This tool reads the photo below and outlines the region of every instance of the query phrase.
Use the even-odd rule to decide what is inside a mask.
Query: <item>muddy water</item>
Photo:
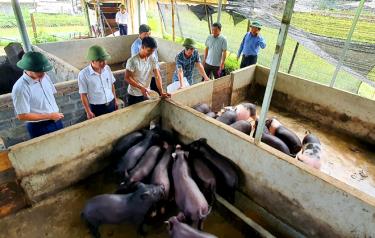
[[[295,115],[272,108],[271,109],[268,114],[269,118],[275,116],[279,121],[287,127],[295,132],[301,140],[303,139],[307,130],[309,130],[319,138],[322,144],[322,162],[321,171],[372,196],[375,197],[375,150],[361,143],[357,140],[347,135],[342,134],[326,127],[324,127],[305,118],[299,117]],[[260,112],[260,106],[256,111]]]
[[[13,215],[0,220],[0,238],[39,238],[43,237],[50,238],[87,238],[91,237],[85,225],[80,218],[80,213],[86,201],[97,194],[108,193],[115,190],[116,185],[109,170],[97,175],[96,175],[77,185],[41,202],[33,208],[26,209]],[[244,237],[240,232],[225,220],[217,211],[213,210],[204,224],[204,230],[217,236],[223,238]],[[102,237],[121,238],[128,238],[137,237],[136,230],[133,225],[125,224],[119,225],[105,225],[101,226],[100,230]],[[158,238],[169,237],[163,219],[155,224],[146,226],[147,235],[144,237],[151,238]]]

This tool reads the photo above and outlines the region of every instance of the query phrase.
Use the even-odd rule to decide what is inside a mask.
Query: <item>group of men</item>
[[[16,65],[25,71],[13,87],[12,96],[15,111],[19,120],[26,121],[26,126],[31,139],[63,128],[62,120],[64,116],[60,111],[54,97],[56,90],[52,82],[46,72],[51,70],[52,66],[46,57],[38,52],[27,52]],[[169,93],[165,92],[162,86],[162,80],[159,68],[157,50],[157,44],[154,38],[150,37],[151,31],[150,27],[144,24],[139,27],[139,36],[133,43],[131,47],[131,58],[126,61],[125,81],[129,84],[127,91],[127,106],[149,99],[150,89],[158,92],[161,97],[170,97]],[[116,93],[114,84],[116,80],[106,61],[111,57],[103,47],[95,45],[89,48],[87,55],[90,64],[80,71],[78,77],[79,94],[88,119],[89,119],[117,110]],[[225,37],[221,35],[221,23],[213,23],[212,28],[212,34],[206,39],[203,63],[202,64],[194,39],[186,38],[183,44],[184,49],[176,55],[176,69],[173,76],[173,82],[180,82],[179,88],[184,88],[184,77],[190,86],[193,82],[193,68],[197,68],[203,80],[207,81],[210,77],[219,78],[223,69],[226,57],[227,43]],[[261,25],[254,21],[249,32],[245,35],[238,53],[238,57],[242,55],[241,68],[256,63],[256,57],[260,47],[265,48],[265,41],[259,34]]]

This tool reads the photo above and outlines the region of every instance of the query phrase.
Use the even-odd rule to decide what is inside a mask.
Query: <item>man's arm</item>
[[[32,121],[49,120],[54,120],[56,121],[61,119],[65,116],[61,113],[57,113],[57,112],[55,113],[47,113],[43,114],[35,113],[28,113],[18,114],[17,117],[19,120],[26,121]]]
[[[222,59],[221,63],[220,70],[223,70],[225,65],[226,55],[226,50],[227,49],[223,50],[222,55]]]
[[[208,47],[206,47],[204,53],[203,65],[205,65],[208,53]]]
[[[209,79],[209,77],[207,76],[203,66],[201,62],[196,62],[195,65],[196,63],[196,67],[197,67],[200,74],[204,79],[206,81],[210,80]]]
[[[180,84],[180,88],[182,88],[186,85],[184,85],[183,76],[183,72],[182,68],[178,68],[177,74]]]
[[[87,93],[80,93],[81,100],[85,110],[87,117],[87,119],[91,119],[95,117],[95,115],[91,110],[90,106],[89,105],[88,96],[87,98]]]
[[[117,105],[116,90],[114,84],[112,84],[112,92],[114,96],[115,104],[115,108],[117,111]]]
[[[239,49],[237,55],[237,61],[240,57],[244,46],[245,37],[246,39],[246,33],[245,36],[244,36]]]
[[[147,89],[142,85],[134,79],[133,72],[127,69],[126,68],[125,77],[125,81],[132,86],[139,89],[142,93],[143,95],[147,97],[148,95]]]
[[[153,68],[155,69],[153,71],[156,78],[156,81],[157,87],[162,97],[170,97],[170,94],[164,92],[162,85],[162,78],[160,72],[161,71],[157,68]]]

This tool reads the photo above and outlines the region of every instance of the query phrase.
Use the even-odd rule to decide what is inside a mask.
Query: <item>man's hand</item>
[[[87,119],[91,119],[95,117],[95,115],[91,110],[87,112],[86,111]]]
[[[204,78],[204,81],[209,81],[210,79],[206,76],[202,78]]]
[[[221,63],[220,67],[220,71],[222,71],[223,70],[225,65],[224,66],[224,62],[222,63]]]
[[[49,115],[49,119],[52,120],[57,121],[65,117],[64,116],[62,113],[50,113]]]
[[[171,96],[171,94],[164,92],[162,92],[161,95],[162,98],[170,98]]]
[[[118,103],[117,98],[114,98],[114,102],[115,110],[118,110]]]
[[[141,91],[144,97],[149,98],[149,96],[148,89],[144,87],[143,88],[142,86]]]

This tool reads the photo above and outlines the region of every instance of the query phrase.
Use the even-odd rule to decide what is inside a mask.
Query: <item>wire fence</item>
[[[293,27],[305,27],[306,33],[297,38],[291,36],[287,39],[280,67],[280,72],[288,72],[291,66],[290,74],[327,85],[331,82],[338,60],[337,56],[342,52],[344,44],[342,39],[346,37],[344,33],[349,31],[352,15],[343,15],[342,23],[336,14],[322,15],[324,21],[330,22],[332,17],[336,17],[337,26],[327,25],[319,25],[322,36],[316,34],[311,35],[316,29],[314,23],[320,24],[317,12],[309,21],[303,22],[303,19],[311,14],[296,14]],[[345,70],[340,70],[336,80],[335,87],[359,95],[374,99],[375,92],[374,83],[369,85],[367,82],[371,83],[375,81],[375,69],[373,64],[374,60],[371,53],[375,48],[375,34],[368,34],[368,30],[374,30],[375,15],[362,14],[353,36],[354,41],[350,46],[350,50],[344,63]],[[191,5],[179,3],[174,5],[173,12],[175,17],[174,24],[174,30],[178,42],[187,37],[195,39],[202,48],[209,33],[209,27],[206,16],[201,21],[192,10]],[[248,19],[241,18],[230,12],[223,12],[221,17],[222,33],[227,38],[229,55],[226,66],[232,69],[238,68],[239,64],[236,60],[237,51],[248,28]],[[172,23],[172,5],[168,3],[159,3],[157,11],[149,12],[149,21],[154,22],[154,26],[166,37],[170,39],[173,32]],[[260,32],[267,42],[267,47],[259,52],[258,64],[270,67],[278,35],[278,27],[273,24],[266,23]],[[292,58],[297,42],[312,42],[314,47],[307,44],[300,44],[293,63],[291,68]],[[339,38],[335,39],[329,34],[336,34],[337,30],[341,32]],[[213,13],[211,17],[214,23],[217,18],[217,13]],[[316,41],[321,41],[328,46],[324,47]],[[320,37],[317,39],[310,39],[314,37]]]

